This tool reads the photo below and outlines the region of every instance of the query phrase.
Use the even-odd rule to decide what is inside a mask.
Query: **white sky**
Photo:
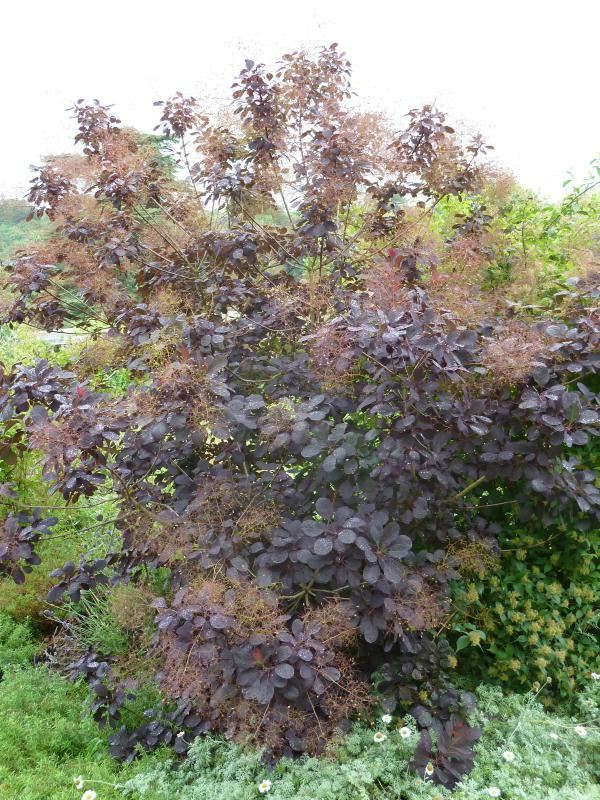
[[[209,105],[229,97],[229,87],[246,57],[271,64],[287,51],[338,42],[353,62],[353,84],[365,107],[384,110],[396,119],[411,108],[434,100],[454,120],[481,131],[495,147],[495,158],[529,187],[556,198],[569,169],[582,177],[591,159],[600,153],[599,53],[600,5],[597,0],[409,0],[295,0],[207,0],[101,0],[97,3],[69,0],[7,0],[2,6],[2,29],[0,33],[0,107],[2,111],[0,162],[0,196],[23,195],[29,179],[29,164],[38,163],[43,154],[71,151],[74,128],[65,109],[81,96],[115,104],[115,112],[127,124],[150,131],[159,116],[152,103],[179,91],[205,99]]]

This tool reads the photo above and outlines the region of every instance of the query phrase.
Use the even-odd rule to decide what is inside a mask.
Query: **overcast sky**
[[[556,198],[569,169],[582,176],[592,158],[600,153],[599,55],[600,5],[596,0],[427,0],[373,0],[357,3],[347,0],[300,0],[294,3],[268,0],[171,0],[101,0],[97,3],[67,0],[9,2],[3,3],[0,42],[1,109],[0,196],[23,195],[29,178],[29,164],[39,163],[41,155],[72,150],[73,124],[65,110],[77,97],[94,97],[111,104],[124,123],[149,131],[156,122],[158,109],[151,104],[179,90],[205,100],[210,106],[229,97],[229,87],[245,58],[272,63],[287,50],[339,43],[353,62],[353,84],[365,107],[384,110],[396,119],[414,106],[434,101],[456,121],[481,131],[495,147],[495,158],[525,185]]]

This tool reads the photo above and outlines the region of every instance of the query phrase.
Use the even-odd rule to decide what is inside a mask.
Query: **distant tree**
[[[0,259],[7,258],[15,253],[20,248],[42,238],[45,232],[50,232],[50,227],[46,219],[38,220],[32,224],[26,224],[31,211],[31,206],[24,200],[9,198],[0,200]]]
[[[12,198],[0,199],[0,225],[13,225],[25,221],[29,214],[31,209],[28,203],[24,200]]]

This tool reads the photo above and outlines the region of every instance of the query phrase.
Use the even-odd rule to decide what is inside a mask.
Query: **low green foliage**
[[[109,522],[115,515],[115,503],[109,494],[103,501],[98,497],[92,504],[85,497],[69,506],[57,495],[51,493],[48,481],[44,478],[38,456],[35,451],[20,453],[14,463],[0,460],[0,482],[9,481],[16,492],[16,498],[0,498],[0,519],[4,518],[12,505],[22,510],[38,506],[59,519],[51,535],[40,542],[41,564],[33,567],[24,584],[17,584],[8,577],[0,577],[0,612],[5,612],[20,622],[30,618],[37,625],[47,626],[48,622],[43,612],[49,608],[46,600],[49,589],[57,582],[50,575],[52,571],[62,566],[69,560],[78,561],[82,554],[102,556],[110,544],[112,527]]]
[[[600,797],[596,784],[600,776],[600,764],[597,753],[600,737],[597,729],[585,727],[585,736],[578,735],[575,721],[547,715],[535,695],[505,697],[500,690],[485,686],[478,692],[480,701],[476,722],[484,726],[484,735],[476,749],[475,768],[453,794],[409,772],[408,767],[417,739],[414,728],[405,740],[398,731],[407,721],[398,718],[388,725],[380,723],[378,728],[356,726],[350,735],[331,747],[329,755],[320,759],[281,760],[271,772],[261,763],[258,755],[213,738],[200,738],[193,745],[185,764],[174,772],[166,762],[126,783],[126,796],[151,800],[212,800],[218,798],[245,800],[260,796],[258,786],[264,780],[270,780],[269,800],[393,800],[430,800],[452,796],[457,800],[476,800],[490,796],[489,788],[496,786],[506,800],[527,800],[541,798],[556,800],[591,800]],[[600,697],[600,683],[590,685],[585,697],[592,700],[593,712]],[[373,739],[378,729],[387,737],[380,744]]]
[[[539,700],[545,695],[543,686],[540,694],[514,695],[504,696],[499,689],[484,687],[479,690],[480,706],[476,717],[485,724],[484,735],[476,750],[475,769],[464,778],[454,795],[455,800],[472,800],[486,796],[485,787],[496,786],[502,791],[501,797],[510,800],[529,800],[533,798],[546,798],[554,800],[592,799],[599,797],[598,784],[600,777],[599,743],[600,739],[597,719],[589,724],[600,698],[600,683],[591,679],[581,697],[587,701],[589,712],[578,725],[575,720],[546,714]],[[506,761],[507,753],[514,753],[514,760]]]
[[[260,753],[208,736],[195,740],[183,765],[172,762],[163,751],[141,757],[131,765],[122,766],[109,757],[105,735],[98,728],[86,705],[87,689],[81,683],[69,683],[43,666],[26,665],[37,649],[31,628],[0,614],[0,721],[0,800],[76,800],[79,795],[72,778],[82,775],[85,789],[93,789],[101,800],[128,798],[132,800],[217,800],[249,800],[260,796],[259,784],[265,780],[271,781],[270,800],[400,800],[430,800],[452,796],[447,792],[407,770],[418,740],[412,719],[395,718],[387,724],[380,720],[374,728],[358,724],[348,736],[332,742],[325,757],[281,761],[272,769],[261,762]],[[484,727],[484,735],[477,746],[475,768],[451,795],[457,800],[478,800],[489,796],[488,789],[496,785],[507,800],[528,800],[533,797],[553,800],[597,800],[600,775],[600,732],[597,721],[600,711],[600,681],[591,678],[577,700],[577,719],[545,714],[539,700],[545,693],[504,696],[499,688],[479,688],[479,706],[473,722]],[[374,739],[378,731],[386,736],[380,743]],[[506,752],[515,754],[508,762]]]
[[[0,800],[77,800],[82,794],[74,787],[73,778],[79,775],[94,777],[99,800],[116,800],[123,797],[122,791],[114,786],[133,776],[139,769],[148,769],[156,764],[159,756],[146,757],[131,767],[122,767],[109,756],[104,734],[99,729],[86,707],[87,689],[80,684],[69,683],[43,666],[35,667],[10,667],[0,682]]]
[[[30,624],[15,624],[14,620],[6,614],[0,612],[0,677],[5,669],[11,665],[26,664],[32,660],[39,647],[34,640],[34,634]]]
[[[126,367],[121,367],[110,371],[99,371],[93,377],[90,382],[91,387],[96,391],[105,392],[115,396],[120,396],[125,395],[132,380],[131,372]]]
[[[111,612],[109,598],[103,587],[99,587],[94,591],[86,592],[75,606],[70,615],[70,631],[76,638],[83,650],[90,648],[105,654],[122,654],[127,652],[129,643],[127,632],[118,622]]]
[[[249,800],[260,795],[257,787],[265,779],[272,782],[269,798],[276,800],[319,800],[385,800],[393,798],[416,800],[450,797],[449,793],[409,773],[407,767],[418,738],[411,722],[407,739],[398,732],[406,720],[396,719],[375,729],[358,725],[350,735],[334,744],[323,759],[283,760],[271,771],[261,762],[259,754],[211,737],[196,740],[185,763],[175,770],[162,753],[142,758],[132,766],[121,767],[107,756],[106,742],[85,707],[86,689],[78,684],[70,684],[43,667],[13,667],[9,667],[0,685],[0,799],[19,797],[25,800],[69,800],[78,796],[72,777],[83,775],[84,788],[94,788],[101,800],[126,797],[136,800],[211,800],[224,797],[234,800]],[[599,732],[591,725],[584,726],[585,736],[577,734],[575,721],[545,714],[534,695],[505,697],[498,689],[481,688],[476,722],[484,725],[484,735],[477,749],[475,770],[456,788],[455,800],[474,800],[488,796],[487,789],[496,785],[509,800],[524,800],[532,797],[559,800],[568,796],[570,800],[592,800],[599,797],[595,784],[600,777],[598,754]],[[590,718],[597,716],[600,699],[600,683],[592,681],[579,700]],[[12,640],[30,641],[31,633],[23,626],[13,625]],[[386,734],[384,742],[373,741],[377,729]],[[515,760],[508,762],[502,753],[512,751]],[[3,637],[10,625],[2,620]]]
[[[66,537],[49,540],[41,543],[42,563],[34,567],[24,583],[20,585],[16,584],[9,578],[5,577],[0,579],[0,611],[7,613],[17,620],[22,621],[29,619],[33,620],[36,625],[44,626],[46,622],[43,612],[48,608],[46,601],[48,591],[54,584],[54,579],[50,577],[50,573],[55,569],[64,565],[66,561],[77,557],[81,551],[81,544],[74,539]]]
[[[37,628],[47,629],[50,623],[45,613],[49,608],[47,601],[48,592],[57,580],[51,576],[51,572],[71,560],[78,561],[83,553],[96,558],[105,553],[110,544],[112,527],[109,523],[114,513],[114,503],[107,497],[108,502],[87,508],[85,498],[78,504],[67,508],[51,507],[48,513],[57,516],[59,520],[51,536],[40,543],[41,564],[33,567],[24,584],[17,584],[8,577],[0,577],[0,612],[4,612],[19,621],[31,620]],[[44,484],[39,482],[34,469],[23,477],[22,487],[33,489],[29,495],[25,494],[29,506],[38,503],[42,506],[52,502],[43,491]]]

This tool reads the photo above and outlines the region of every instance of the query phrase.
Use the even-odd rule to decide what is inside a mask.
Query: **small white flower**
[[[434,767],[432,763],[430,762],[429,761],[425,768],[425,774],[428,778],[429,777],[434,774]]]
[[[554,740],[558,740],[559,738],[558,734],[554,733],[556,732],[551,732],[550,734],[549,732],[549,737]]]
[[[511,763],[515,760],[515,754],[511,751],[507,750],[502,753],[503,758],[508,762]]]
[[[496,798],[500,797],[501,796],[501,792],[499,788],[495,786],[492,786],[488,788],[488,793],[491,797]]]
[[[84,780],[82,776],[80,775],[78,776],[73,778],[73,782],[75,786],[76,789],[80,790],[82,789],[84,784]]]
[[[179,731],[181,732],[177,733],[177,738],[180,739],[184,737],[185,733],[184,731]]]
[[[381,718],[382,722],[387,725],[391,723],[392,721],[392,716],[389,714],[384,714]]]
[[[269,792],[272,786],[271,780],[265,779],[258,785],[258,789],[261,794],[265,794]]]
[[[411,731],[408,727],[404,726],[404,727],[400,728],[399,733],[402,739],[406,739],[410,737],[412,732]]]
[[[580,725],[579,725],[575,727],[575,733],[581,737],[585,737],[587,736],[587,732],[586,728]]]
[[[88,790],[83,793],[81,800],[96,800],[97,796],[95,791],[91,790]]]
[[[376,732],[373,737],[373,741],[377,743],[381,743],[386,740],[386,736],[384,733],[380,732]]]
[[[595,672],[592,672],[591,674],[591,678],[596,681],[599,681],[600,679],[600,674]]]

